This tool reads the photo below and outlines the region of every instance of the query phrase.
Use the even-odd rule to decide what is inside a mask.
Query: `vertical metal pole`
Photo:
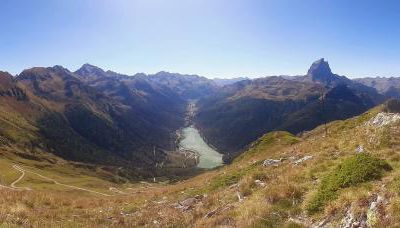
[[[157,167],[157,165],[155,155],[155,146],[153,146],[153,157],[155,164],[155,171]],[[154,174],[153,175],[153,182],[155,183],[156,182],[156,178]]]
[[[324,124],[325,136],[326,137],[328,133],[327,128],[327,120],[325,110],[325,95],[323,91],[322,96],[322,112],[323,120]]]

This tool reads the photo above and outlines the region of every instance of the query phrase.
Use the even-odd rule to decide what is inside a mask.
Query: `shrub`
[[[337,167],[326,176],[322,180],[317,192],[307,206],[307,210],[310,215],[321,210],[324,205],[337,197],[337,191],[343,188],[354,186],[358,184],[381,178],[384,172],[392,169],[386,161],[373,157],[369,154],[365,153],[361,153],[353,156],[345,160]]]

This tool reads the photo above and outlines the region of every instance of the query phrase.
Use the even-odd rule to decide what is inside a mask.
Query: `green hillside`
[[[386,107],[380,106],[361,115],[347,120],[335,121],[298,136],[285,132],[270,132],[253,143],[246,152],[235,159],[232,164],[207,172],[192,178],[171,183],[158,180],[154,183],[148,182],[128,183],[122,184],[112,180],[113,174],[98,167],[89,167],[68,164],[60,165],[51,164],[47,161],[35,161],[11,157],[2,160],[4,171],[2,185],[9,186],[21,173],[11,164],[18,164],[28,173],[16,186],[33,189],[20,191],[8,189],[0,190],[8,196],[3,201],[7,200],[0,215],[4,224],[30,224],[36,226],[50,225],[73,226],[103,225],[108,226],[188,226],[205,227],[220,226],[259,227],[304,227],[321,224],[333,227],[349,223],[376,226],[395,226],[399,224],[400,181],[397,177],[400,173],[400,155],[396,152],[400,145],[400,123],[397,119],[399,114],[386,113],[382,111]],[[93,192],[65,186],[67,185],[84,188]],[[58,184],[42,176],[59,181]],[[63,192],[62,196],[56,192]]]

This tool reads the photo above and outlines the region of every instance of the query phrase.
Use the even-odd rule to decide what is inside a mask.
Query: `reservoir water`
[[[208,145],[203,139],[200,134],[198,130],[192,126],[182,129],[182,138],[179,144],[179,146],[187,150],[193,151],[199,155],[199,159],[198,168],[204,168],[208,169],[223,165],[222,155]]]

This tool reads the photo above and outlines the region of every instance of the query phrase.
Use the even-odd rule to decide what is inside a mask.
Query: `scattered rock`
[[[386,204],[386,200],[382,197],[383,196],[377,195],[375,200],[373,200],[370,204],[369,208],[367,212],[367,224],[372,227],[376,225],[378,223],[379,219],[379,213],[378,208],[383,205]]]
[[[183,206],[190,206],[196,203],[197,201],[197,199],[195,198],[188,198],[179,203]]]
[[[159,204],[163,204],[168,203],[168,200],[162,200],[160,201],[153,201],[153,203]]]
[[[281,163],[283,159],[276,160],[274,159],[266,159],[268,160],[264,160],[263,165],[264,167],[273,166],[277,167],[279,164],[280,163]]]
[[[351,227],[354,222],[355,222],[354,219],[353,213],[351,211],[351,206],[346,212],[345,216],[342,220],[342,221],[341,227],[348,228],[346,227]]]
[[[388,125],[396,122],[400,120],[400,114],[396,113],[386,113],[383,112],[379,113],[374,117],[369,120],[366,124],[370,126],[376,127],[380,127]]]
[[[124,217],[128,216],[132,216],[131,215],[130,213],[120,212],[120,215]]]
[[[209,218],[220,212],[222,212],[226,210],[232,209],[233,207],[233,206],[228,204],[228,205],[223,206],[219,207],[217,207],[217,208],[213,210],[208,212],[204,217],[205,218]]]
[[[322,219],[324,220],[320,221],[316,227],[320,228],[321,226],[321,228],[326,226],[329,220],[327,219]]]
[[[201,195],[196,195],[194,198],[198,199],[196,200],[200,200],[205,196]]]
[[[307,155],[305,156],[304,157],[297,160],[293,162],[292,163],[292,164],[297,165],[298,165],[304,162],[313,158],[313,156]]]
[[[220,208],[217,208],[213,210],[208,212],[204,217],[205,218],[209,218],[216,214],[219,209]]]
[[[366,223],[366,216],[364,215],[362,215],[356,218],[353,213],[352,210],[353,205],[351,205],[346,212],[345,216],[342,220],[341,227],[345,228],[368,227]]]
[[[203,196],[201,195],[196,195],[195,197],[191,197],[184,200],[173,205],[175,208],[180,209],[183,211],[185,211],[189,210],[199,203],[202,200]]]
[[[341,227],[347,228],[364,227],[375,227],[378,223],[381,215],[380,214],[379,209],[382,205],[387,204],[387,202],[382,196],[375,194],[374,193],[372,200],[369,204],[368,211],[365,213],[363,213],[357,217],[356,218],[352,212],[352,209],[353,205],[350,206],[347,210],[345,214],[345,216],[342,220],[341,225]]]
[[[236,194],[238,198],[239,202],[243,202],[244,199],[242,194],[238,191],[237,190]]]
[[[288,220],[290,222],[300,225],[300,224],[304,226],[305,227],[311,227],[311,226],[307,221],[305,218],[298,216],[300,217],[289,217]],[[316,227],[321,227],[319,226],[313,226]]]
[[[254,181],[257,186],[262,187],[264,188],[266,185],[266,183],[260,180],[256,180]]]
[[[238,188],[239,186],[239,184],[237,183],[230,185],[229,188],[230,189]]]
[[[360,145],[356,148],[355,152],[356,150],[356,153],[360,153],[364,152],[364,147],[361,145]]]

